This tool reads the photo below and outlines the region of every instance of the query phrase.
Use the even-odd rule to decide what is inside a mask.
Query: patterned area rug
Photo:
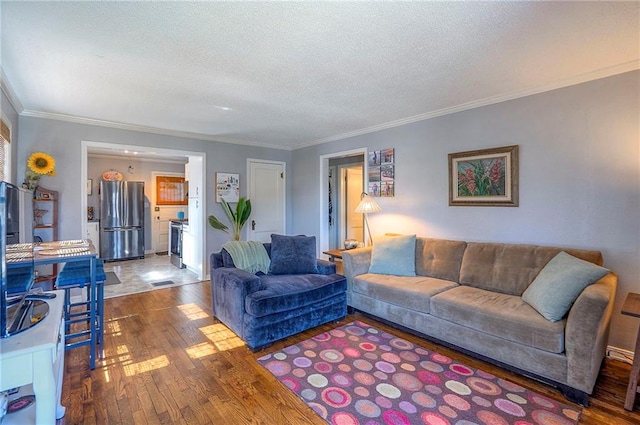
[[[404,425],[408,424],[441,425],[576,425],[580,416],[580,410],[553,400],[480,370],[476,370],[359,321],[355,321],[258,359],[261,364],[331,425]]]

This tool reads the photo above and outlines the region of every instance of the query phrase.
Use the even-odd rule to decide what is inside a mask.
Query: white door
[[[265,242],[271,242],[271,233],[284,234],[286,218],[285,209],[285,162],[264,161],[248,159],[248,179],[249,183],[248,196],[252,205],[252,213],[247,224],[247,239]]]
[[[343,214],[344,220],[340,222],[343,223],[343,227],[342,236],[346,239],[355,239],[360,242],[364,242],[363,214],[355,213],[355,210],[360,202],[363,189],[363,166],[359,165],[358,166],[348,167],[342,169],[344,173],[344,191],[342,191],[344,201],[342,204],[344,208]]]

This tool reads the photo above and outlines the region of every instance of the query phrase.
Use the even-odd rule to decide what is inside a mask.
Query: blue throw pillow
[[[522,295],[523,300],[530,305],[549,321],[556,322],[562,319],[585,288],[606,275],[609,270],[592,263],[574,257],[562,251],[546,264]]]
[[[274,275],[283,274],[318,274],[316,248],[316,240],[315,236],[306,236],[302,235],[294,236],[290,236],[271,234],[271,260],[269,273]]]
[[[369,273],[403,276],[416,276],[415,269],[415,257],[416,235],[411,235],[403,236],[399,235],[397,236],[387,236],[379,238],[375,238],[372,250]]]

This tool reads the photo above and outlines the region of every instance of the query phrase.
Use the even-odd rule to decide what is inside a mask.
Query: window
[[[11,173],[11,162],[10,129],[4,120],[0,120],[0,144],[1,142],[0,151],[0,179],[4,181],[9,181]]]
[[[188,201],[185,189],[185,177],[161,176],[156,176],[156,205],[188,205]]]

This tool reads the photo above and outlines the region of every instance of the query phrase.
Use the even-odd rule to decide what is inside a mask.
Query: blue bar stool
[[[91,280],[90,260],[71,262],[67,263],[56,279],[56,288],[65,291],[64,309],[66,330],[65,345],[66,350],[86,345],[90,345],[92,360],[96,350],[96,344],[100,346],[99,357],[103,358],[104,298],[104,283],[106,279],[103,260],[96,259],[96,287],[92,288],[90,284]],[[75,288],[83,288],[88,287],[85,301],[71,303],[71,290]],[[72,333],[70,333],[71,324],[83,322],[88,323],[88,328]],[[92,308],[95,320],[91,321]],[[78,340],[81,336],[86,338]],[[91,334],[96,335],[93,339]]]

